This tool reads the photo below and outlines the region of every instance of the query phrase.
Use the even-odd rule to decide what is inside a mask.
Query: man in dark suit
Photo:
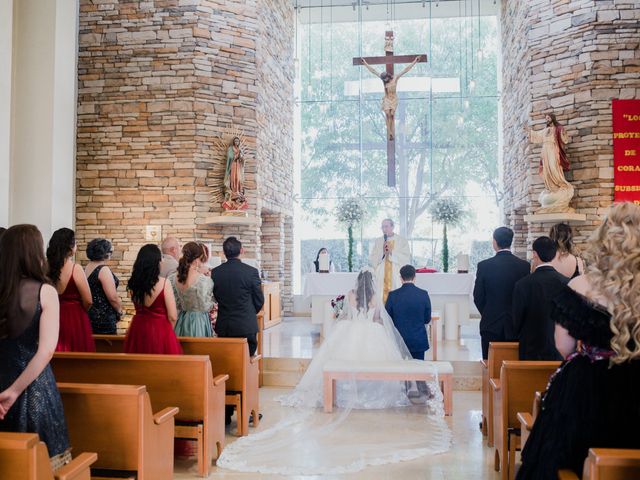
[[[400,268],[400,274],[402,281],[402,286],[398,289],[389,292],[385,307],[414,359],[424,360],[425,352],[429,349],[429,345],[425,327],[431,320],[431,304],[428,292],[415,286],[416,269],[410,265],[406,265]]]
[[[243,251],[241,242],[232,236],[227,238],[223,243],[223,251],[227,261],[212,270],[211,275],[214,284],[213,293],[218,305],[218,313],[215,330],[219,337],[247,338],[250,356],[254,355],[257,349],[257,335],[258,331],[257,314],[261,309],[264,303],[264,297],[261,287],[261,280],[257,269],[241,262],[240,256]],[[225,424],[230,425],[234,407],[227,405],[225,411]]]
[[[242,244],[234,237],[228,237],[223,244],[223,251],[227,260],[226,262],[212,270],[211,275],[214,284],[213,293],[218,305],[218,313],[215,330],[219,337],[228,337],[247,338],[251,357],[255,354],[257,347],[257,335],[258,331],[257,314],[261,309],[264,303],[264,297],[261,287],[261,280],[257,269],[242,262],[239,258],[242,252]]]
[[[545,235],[536,239],[533,243],[532,264],[534,272],[518,281],[515,285],[513,296],[513,327],[514,333],[519,342],[519,360],[563,360],[556,348],[554,339],[555,323],[549,316],[550,309],[552,300],[564,289],[569,279],[555,270],[550,263],[555,257],[557,249],[557,244]]]
[[[513,238],[513,231],[506,227],[498,227],[493,234],[493,247],[496,252],[495,256],[478,263],[476,278],[473,295],[475,304],[481,314],[480,330],[483,360],[488,357],[489,342],[497,341],[508,341],[514,339],[512,328],[512,298],[514,286],[517,281],[529,274],[530,270],[529,263],[513,255],[510,250]]]

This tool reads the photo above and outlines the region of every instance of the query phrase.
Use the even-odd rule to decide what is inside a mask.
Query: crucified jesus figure
[[[382,101],[382,105],[381,109],[385,115],[388,135],[388,140],[393,142],[395,135],[395,113],[398,103],[397,90],[397,81],[419,62],[421,56],[417,56],[413,62],[408,65],[397,75],[393,75],[386,71],[379,72],[368,64],[363,57],[362,62],[370,72],[383,81],[385,93]]]

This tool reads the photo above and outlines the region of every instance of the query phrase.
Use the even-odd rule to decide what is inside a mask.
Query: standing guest
[[[122,303],[117,291],[119,280],[106,264],[111,257],[113,250],[111,242],[102,238],[92,240],[88,245],[86,251],[89,262],[85,268],[85,272],[91,290],[93,303],[88,313],[91,322],[91,326],[94,334],[116,334],[116,325],[122,314]]]
[[[61,398],[49,363],[56,348],[58,337],[60,308],[56,289],[47,282],[43,237],[34,225],[16,225],[7,230],[0,242],[0,285],[0,431],[11,432],[35,432],[46,445],[51,459],[52,468],[56,469],[71,460],[67,428]]]
[[[558,272],[571,279],[576,277],[584,273],[584,264],[583,260],[575,255],[573,251],[573,240],[572,242],[573,233],[571,228],[568,224],[560,223],[555,225],[551,228],[549,236],[557,245],[557,252],[556,256],[552,262],[552,265]]]
[[[200,271],[207,258],[203,245],[195,242],[189,242],[184,245],[176,274],[170,275],[169,280],[173,288],[179,313],[175,328],[176,336],[197,337],[212,337],[213,333],[209,313],[213,307],[213,283],[210,277],[203,275]]]
[[[510,250],[514,234],[512,230],[506,227],[498,227],[493,234],[493,248],[496,253],[494,257],[482,261],[478,263],[476,278],[473,294],[475,304],[481,315],[480,330],[483,360],[488,358],[489,342],[509,341],[514,338],[512,330],[512,296],[515,283],[531,272],[529,263],[513,255]]]
[[[574,278],[552,304],[551,317],[556,323],[556,347],[566,360],[552,378],[542,400],[542,406],[522,454],[522,465],[516,477],[520,480],[557,478],[558,469],[569,468],[581,478],[584,461],[590,448],[613,448],[640,449],[640,410],[639,406],[640,390],[640,207],[628,202],[612,207],[602,224],[589,239],[585,253],[587,264],[587,274]]]
[[[257,313],[263,308],[264,300],[259,273],[257,269],[242,262],[240,258],[243,251],[241,242],[232,236],[227,238],[223,244],[223,251],[227,261],[212,270],[211,277],[214,284],[213,293],[218,305],[218,312],[215,330],[219,337],[230,337],[247,338],[250,357],[255,354],[257,347],[257,336],[258,330]],[[233,412],[233,407],[226,407],[226,425],[230,423]]]
[[[60,323],[58,343],[55,351],[95,352],[95,346],[91,330],[91,326],[87,311],[92,307],[92,296],[90,288],[83,270],[73,262],[73,258],[77,249],[74,230],[62,228],[55,231],[50,239],[46,254],[49,266],[49,277],[58,291],[60,306]]]
[[[173,237],[166,237],[161,244],[162,260],[160,271],[160,276],[167,279],[169,276],[177,271],[179,257],[180,255],[180,245],[177,239]]]
[[[564,289],[569,279],[555,270],[551,262],[556,256],[556,243],[548,237],[544,236],[538,238],[533,242],[532,265],[534,269],[533,273],[519,280],[515,285],[513,296],[513,328],[515,337],[519,342],[519,360],[546,360],[550,361],[561,360],[561,357],[555,346],[554,334],[555,324],[549,315],[553,299]]]
[[[329,256],[329,253],[327,248],[323,247],[321,248],[320,248],[317,254],[316,259],[312,262],[312,266],[311,271],[314,272],[320,272],[320,255],[324,253],[328,256]],[[336,271],[335,266],[333,262],[329,257],[329,272],[334,272]]]
[[[130,295],[136,311],[126,336],[124,348],[126,353],[173,354],[181,354],[182,350],[173,329],[177,314],[173,289],[167,280],[160,276],[160,265],[162,257],[159,248],[153,244],[147,244],[141,248],[134,263],[132,273],[127,285],[127,289]]]

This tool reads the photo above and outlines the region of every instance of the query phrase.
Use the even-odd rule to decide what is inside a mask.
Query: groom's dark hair
[[[415,279],[416,273],[416,269],[411,265],[404,265],[400,270],[400,274],[403,281],[410,281]]]
[[[241,254],[242,244],[236,237],[232,236],[226,239],[223,243],[223,250],[224,254],[227,259],[233,259],[238,257]]]
[[[496,242],[497,246],[501,249],[505,249],[511,247],[514,234],[513,230],[507,227],[500,227],[495,230],[494,229],[493,238]]]

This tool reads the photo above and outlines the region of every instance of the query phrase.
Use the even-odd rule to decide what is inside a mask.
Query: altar
[[[416,273],[415,285],[429,293],[433,310],[440,310],[443,314],[444,325],[448,324],[452,327],[468,324],[470,313],[475,311],[472,298],[475,279],[475,275],[467,273]],[[305,275],[303,294],[305,298],[311,302],[311,316],[313,324],[325,324],[332,315],[333,311],[329,301],[339,295],[345,294],[355,286],[358,272],[318,273],[313,272]]]

